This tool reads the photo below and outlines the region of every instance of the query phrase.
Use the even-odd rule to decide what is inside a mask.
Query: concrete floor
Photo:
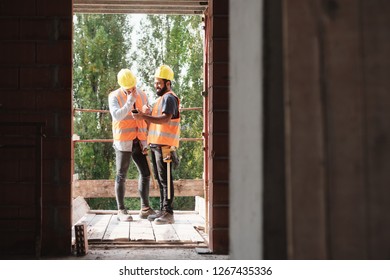
[[[57,258],[55,259],[72,260],[228,260],[230,256],[226,255],[219,255],[207,253],[199,253],[193,248],[159,248],[132,247],[128,248],[95,248],[89,249],[88,253],[84,256],[72,256],[61,258]]]

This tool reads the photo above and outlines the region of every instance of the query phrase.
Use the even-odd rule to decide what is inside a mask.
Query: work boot
[[[165,224],[172,224],[176,221],[174,221],[174,217],[173,213],[171,213],[164,211],[162,215],[154,220],[154,222],[156,225]]]
[[[128,213],[126,209],[122,209],[124,210],[118,210],[117,215],[117,220],[123,222],[128,222],[133,220],[132,216]]]
[[[149,217],[147,216],[153,215],[157,214],[156,213],[153,209],[149,207],[150,208],[148,208],[145,210],[141,209],[139,213],[139,218],[142,219],[146,219]]]
[[[148,216],[147,218],[149,221],[153,221],[157,218],[161,217],[163,213],[164,212],[158,211],[156,213]]]

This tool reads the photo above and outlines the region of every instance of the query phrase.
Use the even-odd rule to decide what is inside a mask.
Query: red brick
[[[51,16],[71,16],[72,14],[72,7],[73,1],[67,0],[59,0],[55,1],[49,0],[36,0],[37,4],[37,13],[38,15]]]
[[[0,155],[2,160],[10,160],[15,159],[15,149],[13,148],[7,148],[7,144],[6,141],[2,140],[2,144],[5,144],[6,146],[1,149],[0,151]],[[30,159],[34,157],[35,153],[35,152],[34,148],[17,148],[19,149],[18,158],[17,157],[18,160],[25,159]],[[20,144],[18,143],[12,143],[8,145],[16,144]],[[6,139],[10,142],[13,140]],[[21,142],[19,138],[17,142]],[[16,140],[13,141],[16,142]]]
[[[219,157],[228,157],[229,155],[229,140],[228,135],[224,134],[216,134],[218,135],[213,134],[212,136],[213,148],[213,152],[214,156]]]
[[[25,218],[30,218],[30,219],[35,217],[36,216],[35,211],[36,211],[35,204],[34,205],[26,206],[21,206],[19,209],[19,216]]]
[[[57,86],[58,88],[62,88],[69,89],[69,93],[71,91],[72,87],[72,67],[70,62],[69,65],[70,66],[60,66],[58,72],[57,82],[58,82]]]
[[[61,40],[72,40],[73,24],[72,18],[71,17],[67,19],[61,19],[59,24],[58,35],[58,39]]]
[[[51,159],[49,160],[44,160],[43,163],[44,168],[45,172],[43,174],[43,180],[46,186],[47,185],[54,185],[67,186],[71,185],[72,181],[72,174],[71,161],[69,160],[63,160]]]
[[[219,204],[223,204],[228,205],[229,203],[229,183],[227,182],[217,182],[213,181],[210,187],[212,190],[212,194],[210,196],[213,206],[214,204],[218,205]]]
[[[33,158],[29,160],[25,159],[20,161],[19,177],[22,182],[31,182],[33,183],[37,177],[36,176],[36,172],[39,167],[37,164],[36,157]],[[35,154],[35,150],[34,148],[34,152]]]
[[[42,43],[37,43],[37,62],[44,64],[71,64],[72,58],[71,41],[54,41],[56,42]]]
[[[211,14],[214,15],[228,15],[229,13],[229,0],[219,0],[217,1],[212,1],[210,4],[211,10]]]
[[[10,91],[0,90],[0,103],[2,104],[2,108],[8,110],[35,110],[35,91]]]
[[[226,181],[226,183],[229,179],[229,160],[227,159],[213,159],[213,164],[212,162],[213,169],[211,174],[210,175],[210,180],[213,181]]]
[[[21,19],[20,24],[20,38],[23,40],[48,40],[53,38],[55,25],[53,20],[47,19],[42,19],[38,18],[40,19]]]
[[[227,205],[221,206],[217,206],[213,205],[211,211],[212,217],[210,220],[210,227],[213,228],[228,228],[229,226],[229,206]]]
[[[44,185],[43,200],[45,204],[52,205],[62,206],[64,207],[70,205],[71,205],[71,186],[69,183],[67,186],[61,185],[63,186],[53,185]]]
[[[10,0],[6,1],[2,0],[0,6],[0,16],[22,16],[35,15],[36,13],[36,5],[35,1],[25,0]]]
[[[0,36],[0,40],[15,40],[19,38],[19,20],[15,19],[0,19],[0,31],[1,29]]]
[[[229,252],[229,229],[219,229],[211,228],[209,232],[209,237],[210,241],[209,244],[210,244],[210,248],[214,254],[228,254]]]
[[[3,185],[2,190],[3,195],[1,196],[0,201],[1,205],[33,205],[34,203],[35,191],[35,183],[29,183],[31,184],[23,183],[13,183],[6,186],[9,187],[5,189]]]
[[[212,86],[219,86],[224,87],[228,86],[229,82],[229,64],[227,63],[211,63],[209,66],[211,76],[210,74],[209,85]]]
[[[0,88],[3,89],[16,89],[18,88],[19,74],[19,69],[15,67],[1,67],[0,70]]]
[[[212,111],[210,114],[210,123],[212,123],[213,131],[213,133],[229,133],[229,112],[227,111]]]
[[[229,88],[227,87],[212,87],[209,93],[211,96],[210,109],[213,110],[228,110],[229,108]]]
[[[223,38],[221,39],[213,39],[211,42],[211,47],[210,52],[209,61],[214,62],[228,62],[229,60],[229,43],[228,39]]]
[[[71,146],[72,144],[71,139],[57,138],[53,138],[47,137],[44,139],[43,148],[43,159],[47,160],[50,159],[70,159],[71,155],[70,153],[71,151]]]
[[[40,110],[70,110],[72,105],[72,98],[69,92],[64,90],[53,90],[51,91],[39,91],[37,94],[36,101],[37,109]]]
[[[27,121],[30,122],[43,122],[45,125],[43,129],[44,130],[44,134],[48,137],[52,136],[64,138],[70,138],[72,134],[72,128],[71,130],[72,122],[72,114],[69,108],[69,112],[65,111],[59,111],[54,114],[52,114],[51,110],[42,111],[38,112],[32,112],[24,113],[20,116],[19,120],[23,122]]]
[[[24,89],[29,89],[48,88],[52,88],[54,84],[54,71],[53,67],[24,67],[26,68],[21,68],[20,73],[20,87]]]
[[[34,43],[20,42],[3,42],[0,46],[0,53],[2,54],[0,57],[0,63],[17,64],[30,64],[35,62],[35,53],[36,49]]]
[[[18,218],[18,211],[15,211],[15,208],[11,209],[7,207],[4,208],[6,208],[6,212],[10,212],[12,211],[12,214],[10,213],[6,216],[2,216],[1,218],[9,218],[10,220],[0,220],[0,227],[2,230],[3,231],[14,231],[18,229],[18,221],[16,220],[12,220],[10,219],[14,219]]]
[[[70,108],[69,112],[61,112],[59,115],[59,123],[61,124],[61,128],[57,135],[61,137],[65,137],[66,136],[71,137],[72,133],[73,135],[73,131],[72,124],[73,126],[72,108]]]
[[[43,212],[43,227],[42,250],[44,255],[69,253],[71,246],[71,231],[69,230],[71,227],[71,210],[70,206],[65,208],[66,207],[58,207],[46,206],[44,203]]]
[[[212,19],[212,29],[211,33],[213,38],[228,38],[229,36],[229,23],[228,16],[213,16]]]
[[[18,181],[19,177],[19,161],[14,159],[15,160],[5,160],[2,156],[2,168],[0,168],[0,175],[1,181],[6,181],[4,182],[11,181],[9,182]]]
[[[21,256],[25,256],[29,255],[34,256],[35,254],[35,233],[29,232],[24,232],[16,231],[14,232],[0,235],[0,255],[3,255],[5,251],[7,259],[13,259],[13,258],[17,259]]]

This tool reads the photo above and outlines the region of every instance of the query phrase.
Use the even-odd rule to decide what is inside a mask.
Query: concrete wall
[[[230,167],[231,171],[229,179],[230,187],[230,219],[231,257],[235,259],[263,259],[263,214],[262,210],[263,198],[263,109],[263,61],[262,52],[263,36],[262,32],[263,10],[263,1],[254,0],[246,1],[244,6],[242,1],[230,0],[230,7],[230,72],[229,120],[230,124]]]

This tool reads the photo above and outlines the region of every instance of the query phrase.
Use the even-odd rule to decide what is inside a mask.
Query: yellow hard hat
[[[164,79],[172,81],[174,78],[174,73],[172,69],[168,66],[167,65],[163,65],[156,69],[155,75],[155,79],[156,78]]]
[[[134,87],[136,84],[136,76],[128,69],[122,69],[118,72],[117,76],[118,84],[122,87],[126,89],[128,89]]]

